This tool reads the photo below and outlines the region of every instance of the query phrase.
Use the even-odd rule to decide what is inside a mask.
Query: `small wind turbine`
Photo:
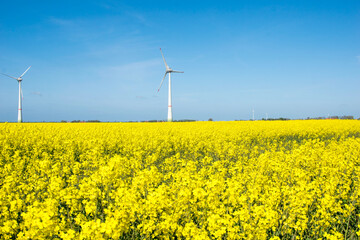
[[[6,74],[2,73],[1,74],[14,79],[18,81],[19,85],[19,95],[18,112],[18,122],[21,123],[22,121],[22,94],[21,83],[23,79],[22,78],[25,74],[31,67],[32,66],[28,67],[24,73],[17,78],[10,76]]]
[[[160,89],[167,74],[169,73],[168,93],[168,122],[172,122],[172,106],[171,89],[171,73],[185,73],[181,71],[175,71],[170,68],[167,64],[163,54],[161,48],[160,49],[165,65],[166,69],[166,71],[160,85],[158,89],[158,93]]]

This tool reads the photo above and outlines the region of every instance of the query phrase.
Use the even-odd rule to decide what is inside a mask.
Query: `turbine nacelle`
[[[160,47],[160,49],[163,59],[166,69],[164,76],[158,89],[158,93],[160,89],[167,74],[170,73],[168,74],[175,73],[185,73],[182,71],[176,71],[170,68],[167,64],[165,58],[161,49]]]
[[[168,73],[185,73],[182,71],[176,71],[172,69],[169,67],[167,68],[165,73],[167,74]]]
[[[31,67],[31,66],[27,68],[23,74],[21,74],[18,78],[2,73],[1,74],[3,75],[14,79],[18,81],[19,82],[20,82],[24,79],[22,78],[25,74]]]

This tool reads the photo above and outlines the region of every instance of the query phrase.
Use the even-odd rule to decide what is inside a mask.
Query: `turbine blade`
[[[17,78],[13,77],[3,73],[1,73],[1,74],[14,79],[17,80]]]
[[[185,73],[182,71],[173,71],[171,72],[178,73]]]
[[[164,76],[159,87],[157,92],[159,92],[160,89],[162,85],[167,74],[167,71],[164,75]]]
[[[161,49],[160,47],[160,49],[164,63],[165,63],[165,67],[168,68],[168,66],[166,62],[165,58]]]
[[[28,67],[26,71],[20,76],[20,78],[24,76],[27,71],[31,68],[31,67],[32,66]]]

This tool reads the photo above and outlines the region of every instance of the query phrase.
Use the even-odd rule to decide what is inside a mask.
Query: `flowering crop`
[[[360,179],[360,121],[352,120],[310,120],[306,121],[206,122],[184,123],[90,123],[68,124],[60,123],[0,124],[0,239],[199,239],[358,239],[360,232]]]

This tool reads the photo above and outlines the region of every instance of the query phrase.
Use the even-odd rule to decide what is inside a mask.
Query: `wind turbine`
[[[28,67],[24,73],[17,78],[10,76],[6,74],[2,73],[1,74],[14,79],[18,81],[19,85],[19,94],[18,111],[18,122],[21,123],[22,121],[22,94],[21,83],[23,79],[22,78],[25,74],[31,67],[32,66]]]
[[[158,89],[158,93],[159,92],[162,85],[167,74],[169,74],[168,92],[168,122],[172,122],[172,106],[171,89],[171,73],[185,73],[182,71],[175,71],[170,68],[167,64],[163,54],[161,48],[160,49],[163,58],[164,64],[165,62],[166,71],[160,85]]]

